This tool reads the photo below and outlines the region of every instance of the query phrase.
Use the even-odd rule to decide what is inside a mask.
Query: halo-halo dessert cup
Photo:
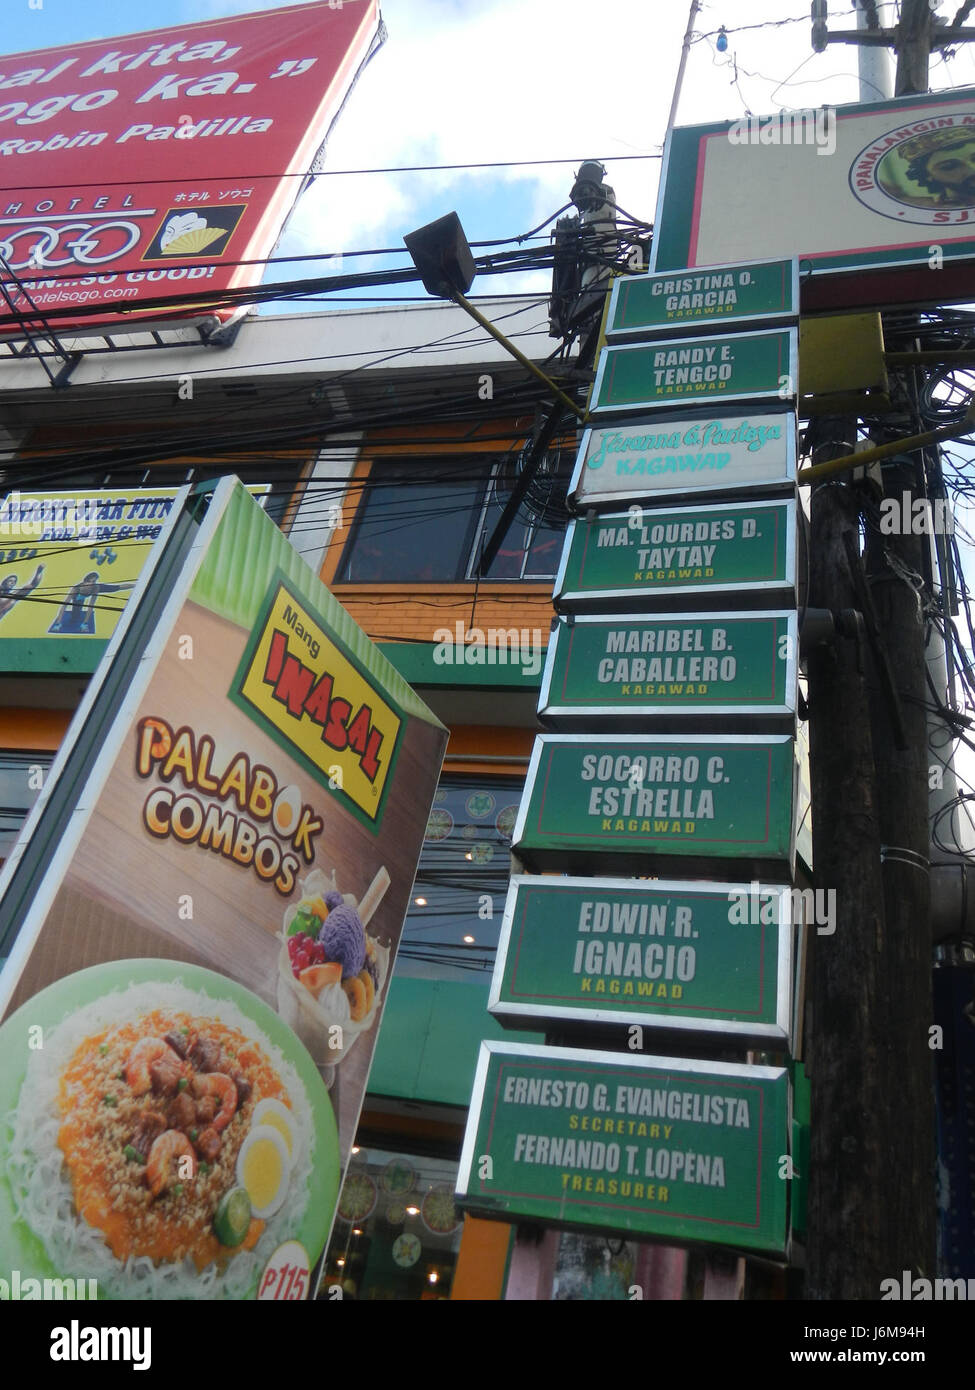
[[[286,910],[278,957],[277,990],[278,1013],[302,1041],[319,1067],[334,1066],[343,1060],[358,1037],[373,1026],[389,972],[390,949],[366,933],[367,957],[373,961],[377,977],[374,992],[367,1011],[361,1019],[353,1020],[348,996],[339,981],[325,986],[316,995],[294,974],[288,947],[288,929],[297,911],[296,905]],[[391,881],[384,867],[379,871],[357,909],[364,930]],[[318,870],[302,884],[304,897],[318,896],[322,885],[331,884],[334,891],[334,876],[329,880]]]

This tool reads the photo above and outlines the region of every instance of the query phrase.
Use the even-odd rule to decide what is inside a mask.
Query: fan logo
[[[975,221],[975,115],[971,111],[948,114],[896,128],[863,147],[851,164],[849,180],[853,195],[867,207],[885,217],[923,225],[940,225]]]
[[[189,210],[185,207],[171,207],[164,214],[155,234],[142,257],[143,261],[174,259],[190,259],[205,256],[209,258],[222,256],[247,207],[247,203],[236,205],[227,204],[216,207],[205,206],[197,210]]]

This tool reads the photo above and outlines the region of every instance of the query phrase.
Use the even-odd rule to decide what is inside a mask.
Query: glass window
[[[479,460],[435,462],[416,460],[377,464],[368,481],[352,535],[337,577],[339,581],[361,583],[406,582],[449,582],[464,578],[471,552],[477,518],[486,483],[486,465]]]
[[[397,956],[394,973],[401,976],[459,980],[487,979],[493,970],[510,871],[510,844],[522,788],[519,780],[457,775],[441,779],[430,815],[412,895]]]
[[[560,1235],[551,1295],[554,1301],[626,1301],[630,1299],[630,1289],[636,1281],[640,1244],[622,1239],[612,1239],[563,1231]]]
[[[493,533],[517,479],[517,455],[511,454],[494,461],[482,455],[459,459],[415,459],[376,463],[365,485],[363,498],[337,576],[337,582],[380,583],[447,583],[474,579],[484,546]],[[570,457],[564,450],[544,463],[486,576],[490,580],[551,580],[557,572],[566,522],[564,502]]]
[[[373,1301],[416,1301],[449,1298],[464,1219],[452,1200],[459,1166],[453,1159],[362,1147],[354,1151],[339,1201],[335,1225],[326,1256],[318,1297],[328,1298],[328,1286],[340,1283],[344,1298]]]
[[[0,758],[0,859],[7,858],[38,795],[47,770],[52,763],[53,755],[48,752],[29,752],[19,753],[5,752]]]

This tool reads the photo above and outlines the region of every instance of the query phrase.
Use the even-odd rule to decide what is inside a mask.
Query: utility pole
[[[935,1122],[932,1061],[928,1031],[932,1020],[929,837],[924,621],[919,590],[925,570],[924,537],[913,534],[911,501],[926,494],[922,453],[885,460],[882,491],[902,505],[898,534],[871,533],[861,560],[857,485],[837,478],[812,485],[810,603],[845,615],[833,646],[813,650],[808,661],[812,759],[814,863],[817,884],[836,890],[836,931],[812,942],[809,1059],[812,1105],[807,1296],[819,1299],[878,1299],[881,1280],[905,1269],[931,1277],[935,1267]],[[936,26],[927,0],[903,0],[897,28],[883,28],[876,4],[860,0],[861,27],[853,33],[826,33],[824,5],[813,5],[814,45],[819,52],[831,41],[897,50],[896,97],[926,92],[931,51],[975,37],[958,26],[972,7],[963,5],[951,26]],[[817,421],[817,463],[851,452],[857,429],[853,420]],[[867,92],[863,82],[860,99],[875,100],[883,93]]]
[[[836,892],[832,935],[810,935],[807,1066],[811,1083],[810,1167],[808,1197],[807,1298],[826,1300],[876,1298],[891,1265],[884,1185],[890,1159],[886,1115],[891,1093],[884,1067],[886,1017],[879,960],[884,950],[885,922],[880,853],[881,842],[866,674],[866,630],[856,616],[860,606],[850,562],[850,545],[858,547],[859,507],[850,485],[829,480],[812,485],[809,605],[846,616],[834,641],[812,649],[808,657],[814,870],[816,883]],[[815,423],[814,464],[851,453],[856,439],[855,418],[826,418]]]

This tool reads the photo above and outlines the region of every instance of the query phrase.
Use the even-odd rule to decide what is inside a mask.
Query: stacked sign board
[[[510,884],[489,1009],[506,1027],[557,1031],[573,1048],[483,1044],[458,1184],[467,1208],[489,1215],[784,1254],[788,1247],[787,1202],[776,1159],[789,1149],[789,1084],[786,1069],[727,1061],[749,1045],[788,1050],[792,1036],[796,806],[797,611],[795,486],[798,276],[793,260],[618,280],[609,304],[606,334],[569,495],[577,517],[569,526],[555,592],[557,614],[542,683],[538,717],[553,731],[537,738],[513,840],[524,869]]]

